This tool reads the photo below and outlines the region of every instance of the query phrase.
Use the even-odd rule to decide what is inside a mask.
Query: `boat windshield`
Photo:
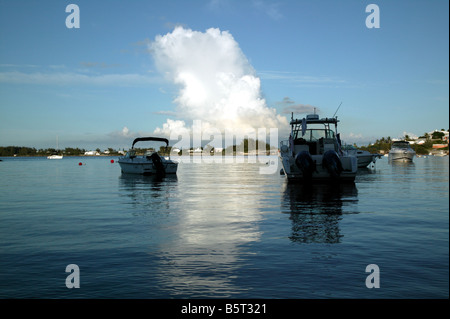
[[[136,151],[132,149],[132,150],[127,151],[126,155],[124,156],[127,157],[135,157],[136,155]]]
[[[402,141],[400,142],[394,142],[392,146],[398,148],[404,148],[402,149],[410,148],[410,144],[408,142]]]
[[[302,136],[302,134],[301,130],[298,130],[294,132],[294,139],[301,138],[305,139],[307,141],[316,141],[320,139],[321,138],[330,139],[334,139],[335,137],[334,131],[327,129],[307,129],[305,133],[306,134]]]

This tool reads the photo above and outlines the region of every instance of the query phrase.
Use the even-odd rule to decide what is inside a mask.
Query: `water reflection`
[[[259,166],[248,166],[244,164],[205,164],[199,165],[183,163],[183,168],[180,172],[180,184],[187,185],[178,189],[181,202],[177,210],[178,219],[173,227],[177,229],[177,233],[173,240],[167,241],[161,244],[159,249],[164,258],[158,272],[160,283],[167,288],[171,296],[196,298],[207,297],[229,297],[237,293],[241,290],[236,279],[236,272],[241,266],[241,259],[246,253],[244,246],[251,242],[258,241],[261,235],[258,226],[258,222],[262,217],[260,211],[262,191],[266,187],[258,173]]]
[[[170,203],[169,199],[173,196],[178,184],[176,175],[163,177],[126,174],[122,174],[119,178],[119,196],[129,198],[132,205],[131,209],[132,215],[143,214],[160,212],[162,210],[167,212],[170,208]]]
[[[269,205],[266,201],[268,194],[264,192],[275,190],[279,195],[279,185],[267,185],[266,176],[259,174],[259,165],[253,165],[234,163],[219,165],[212,163],[182,163],[179,168],[177,181],[173,182],[166,178],[161,181],[146,177],[132,177],[121,175],[120,180],[121,196],[127,197],[127,202],[133,205],[131,209],[135,218],[141,241],[147,241],[148,254],[159,258],[152,259],[152,277],[160,291],[160,295],[182,298],[221,297],[230,297],[242,290],[236,282],[236,271],[242,267],[241,260],[247,253],[245,245],[260,240],[261,234],[257,224],[262,218],[261,209]]]
[[[149,175],[130,174],[126,174],[122,173],[119,178],[121,182],[121,185],[134,187],[136,185],[141,185],[145,184],[150,185],[157,185],[166,182],[176,182],[178,178],[176,174],[169,174],[165,176]]]
[[[429,157],[417,158],[418,163],[422,163],[423,167],[422,180],[427,183],[431,187],[437,190],[444,191],[448,196],[448,190],[449,182],[448,184],[449,170],[449,156],[441,157],[431,156],[427,156]]]
[[[413,162],[394,161],[393,161],[391,161],[390,160],[389,165],[390,163],[393,169],[401,170],[406,172],[407,171],[414,170],[415,168],[415,163]]]
[[[418,177],[415,172],[416,167],[414,162],[409,162],[393,161],[389,163],[391,167],[393,181],[397,183],[404,182],[404,189],[411,189]]]
[[[293,242],[302,243],[339,243],[343,236],[340,231],[339,223],[344,213],[358,213],[352,209],[358,201],[357,196],[357,189],[355,184],[321,184],[307,185],[286,183],[283,195],[282,206],[282,212],[290,214],[290,219],[292,223],[291,235],[289,237]]]

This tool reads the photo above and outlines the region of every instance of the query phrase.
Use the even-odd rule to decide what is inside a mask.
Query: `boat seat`
[[[309,146],[304,144],[305,145],[294,145],[294,153],[297,154],[303,151],[305,151],[309,152]]]
[[[320,146],[324,153],[329,150],[332,150],[337,151],[335,141],[334,139],[326,138],[320,138],[319,141]]]

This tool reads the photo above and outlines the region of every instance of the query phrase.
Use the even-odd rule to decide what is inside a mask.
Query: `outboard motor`
[[[165,174],[165,169],[160,156],[155,151],[150,157],[156,170],[156,175],[159,176],[164,176]]]
[[[337,153],[333,150],[329,150],[325,152],[323,156],[322,163],[323,168],[326,168],[328,172],[332,178],[338,178],[343,170],[342,164],[340,159]]]
[[[316,165],[311,156],[309,152],[305,151],[302,151],[296,155],[295,158],[295,162],[297,166],[302,172],[304,178],[307,179],[311,179],[312,177],[313,172],[317,172],[316,169]]]

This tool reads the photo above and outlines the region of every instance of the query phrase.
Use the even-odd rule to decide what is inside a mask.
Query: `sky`
[[[292,111],[298,119],[315,110],[322,117],[332,117],[338,108],[339,130],[345,143],[365,145],[382,137],[420,136],[427,132],[449,128],[449,2],[445,0],[422,1],[300,0],[271,1],[267,0],[101,1],[74,0],[68,1],[22,1],[0,0],[0,146],[24,146],[40,148],[64,147],[128,149],[136,136],[167,136],[174,143],[200,126],[204,139],[222,134],[226,128],[239,135],[261,128],[278,128],[279,139],[287,139]],[[67,28],[76,22],[74,11],[65,9],[71,3],[79,7],[79,27]],[[378,12],[366,9],[370,3],[378,5]],[[378,21],[379,27],[368,28]]]

